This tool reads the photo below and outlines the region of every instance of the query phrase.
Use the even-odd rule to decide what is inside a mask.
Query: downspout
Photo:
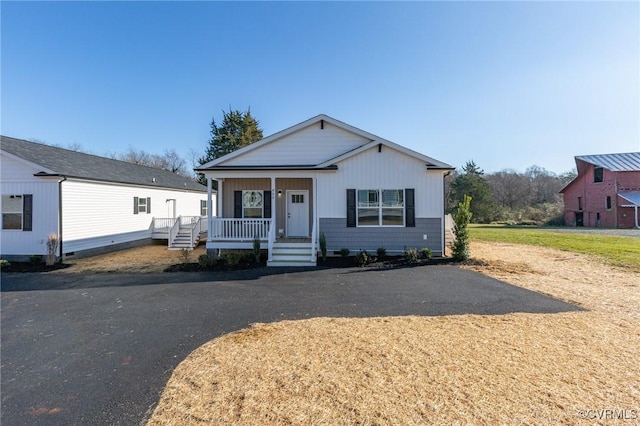
[[[63,261],[63,216],[62,203],[63,199],[62,194],[62,183],[67,180],[67,176],[62,176],[62,179],[58,181],[59,189],[58,187],[59,197],[59,210],[58,214],[59,220],[59,228],[58,235],[60,255],[60,263],[64,262]]]

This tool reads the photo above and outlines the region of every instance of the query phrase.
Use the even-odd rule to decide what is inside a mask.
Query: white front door
[[[296,190],[287,190],[287,237],[309,237],[309,202],[308,191]]]
[[[167,199],[166,201],[167,205],[167,209],[168,217],[171,218],[176,218],[176,200],[174,199]]]

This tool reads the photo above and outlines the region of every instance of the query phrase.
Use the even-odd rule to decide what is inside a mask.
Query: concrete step
[[[267,262],[267,266],[272,267],[303,267],[316,266],[316,262],[306,261],[293,261],[275,260],[275,259]]]

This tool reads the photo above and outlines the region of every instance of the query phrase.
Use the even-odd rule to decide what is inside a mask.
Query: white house
[[[320,234],[325,234],[328,255],[347,247],[352,253],[360,250],[375,251],[382,246],[388,252],[399,252],[408,247],[428,247],[436,254],[444,253],[444,178],[454,167],[324,115],[319,115],[201,166],[198,170],[206,176],[210,194],[213,180],[218,182],[218,217],[209,212],[207,250],[251,248],[254,237],[260,238],[262,247],[268,249],[268,264],[272,266],[287,265],[316,265]]]
[[[23,260],[30,255],[45,255],[48,234],[55,233],[60,236],[59,257],[108,251],[151,242],[152,238],[167,239],[170,247],[193,247],[208,223],[203,218],[207,213],[207,192],[205,187],[189,179],[170,172],[23,140],[2,136],[0,140],[0,182],[2,221],[0,256],[6,259]],[[215,194],[210,195],[215,201]]]

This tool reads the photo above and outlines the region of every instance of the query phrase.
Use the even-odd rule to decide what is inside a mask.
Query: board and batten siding
[[[377,146],[338,163],[338,170],[334,173],[324,173],[318,175],[318,214],[320,218],[346,218],[346,189],[350,188],[359,189],[398,189],[415,188],[415,218],[442,218],[444,209],[443,171],[439,170],[428,171],[424,162],[388,147],[383,146],[380,153]]]
[[[276,178],[276,191],[282,191],[281,199],[276,197],[276,216],[277,226],[276,231],[279,235],[279,230],[283,230],[283,234],[286,234],[286,190],[304,190],[308,191],[309,197],[309,235],[311,235],[311,228],[313,220],[313,203],[312,178]],[[271,178],[242,178],[236,179],[230,178],[223,181],[223,217],[230,218],[234,218],[234,191],[252,190],[271,191]]]
[[[5,257],[17,256],[21,257],[35,255],[46,255],[46,243],[49,233],[58,233],[59,220],[58,215],[58,184],[56,179],[43,179],[32,176],[40,170],[24,162],[15,159],[10,156],[2,155],[0,159],[1,163],[0,182],[0,192],[4,195],[18,195],[33,194],[32,231],[14,230],[2,230],[0,237],[0,256]]]
[[[443,248],[442,236],[443,230],[442,225],[444,206],[443,170],[428,171],[424,162],[386,146],[380,148],[376,146],[337,164],[339,169],[334,173],[318,174],[318,203],[319,231],[325,234],[329,251],[333,251],[347,248],[354,252],[361,250],[376,251],[380,246],[391,252],[399,252],[408,247],[420,248],[427,247],[440,254]],[[414,188],[415,214],[415,227],[346,227],[346,189],[407,189]]]
[[[344,130],[325,121],[322,129],[319,122],[311,125],[289,135],[239,156],[226,161],[220,164],[227,166],[237,165],[248,166],[289,165],[314,165],[322,163],[368,143],[369,139]]]
[[[62,207],[63,211],[63,237],[65,253],[75,252],[151,238],[151,225],[154,217],[171,217],[167,200],[176,199],[176,216],[200,216],[200,201],[208,198],[206,193],[132,186],[107,183],[70,180],[63,183]],[[134,197],[151,199],[151,213],[134,214]]]

